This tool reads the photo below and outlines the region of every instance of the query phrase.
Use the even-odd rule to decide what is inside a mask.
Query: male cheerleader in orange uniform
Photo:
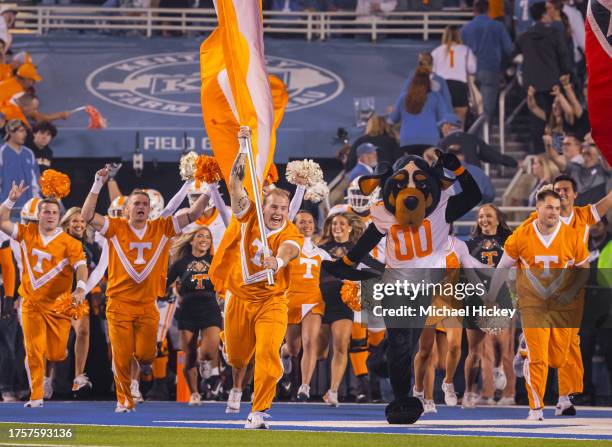
[[[23,269],[19,294],[23,298],[22,311],[22,324],[26,354],[26,367],[31,390],[30,400],[24,406],[34,408],[43,406],[43,386],[45,367],[45,361],[54,362],[65,360],[67,353],[67,343],[71,325],[69,317],[54,312],[53,307],[59,296],[71,292],[75,270],[77,280],[76,289],[72,296],[73,303],[78,304],[84,301],[87,276],[87,267],[85,257],[81,243],[58,228],[60,217],[60,205],[57,200],[49,198],[40,200],[38,207],[39,222],[25,225],[10,222],[10,213],[13,206],[27,188],[23,183],[19,185],[13,184],[7,200],[0,206],[0,229],[20,244]]]
[[[140,365],[148,368],[155,358],[157,350],[156,341],[159,319],[159,312],[156,306],[157,297],[164,296],[170,246],[169,239],[180,233],[182,229],[202,214],[209,197],[203,194],[191,207],[188,212],[179,215],[148,220],[151,209],[150,196],[143,190],[135,190],[129,195],[127,205],[127,218],[104,217],[94,212],[99,193],[108,178],[108,167],[96,172],[95,182],[82,208],[82,217],[109,241],[109,256],[107,296],[107,316],[112,354],[112,362],[116,385],[117,405],[115,412],[122,413],[131,411],[135,406],[130,388],[131,382],[130,369],[132,358],[136,359]]]
[[[289,281],[288,263],[299,255],[303,242],[303,237],[288,219],[290,201],[288,192],[278,189],[271,190],[265,197],[263,205],[263,218],[267,240],[271,255],[265,257],[255,205],[251,201],[244,186],[247,156],[244,139],[250,138],[250,129],[242,127],[239,133],[240,149],[231,171],[229,185],[232,212],[240,223],[239,231],[226,248],[223,255],[213,259],[211,278],[216,287],[227,287],[225,310],[224,346],[230,366],[237,368],[246,368],[254,353],[255,357],[254,388],[252,411],[248,417],[245,428],[268,428],[265,418],[275,396],[277,382],[282,376],[283,371],[279,352],[287,329],[288,311],[285,294]],[[274,285],[268,285],[267,276],[271,270],[274,277]],[[225,275],[218,264],[229,266],[230,270]]]

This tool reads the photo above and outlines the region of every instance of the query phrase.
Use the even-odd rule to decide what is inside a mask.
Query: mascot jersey
[[[438,259],[446,256],[445,250],[448,244],[448,237],[450,230],[450,224],[446,222],[446,208],[449,198],[454,194],[448,189],[442,191],[438,205],[430,215],[426,217],[418,228],[414,229],[407,226],[401,226],[394,215],[387,210],[382,201],[371,208],[372,221],[378,231],[386,236],[385,252],[386,266],[393,268],[404,268],[409,267],[424,268],[431,267],[433,263],[438,264]]]

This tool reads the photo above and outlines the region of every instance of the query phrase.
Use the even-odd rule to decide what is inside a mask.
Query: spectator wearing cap
[[[8,52],[12,44],[12,36],[9,30],[14,27],[15,22],[17,13],[16,7],[12,5],[6,5],[4,6],[0,6],[0,38],[5,44],[3,51],[4,55]]]
[[[27,201],[34,197],[39,195],[40,188],[38,182],[40,172],[34,154],[31,150],[24,146],[27,135],[27,130],[24,124],[18,120],[10,120],[6,125],[5,144],[0,147],[0,201],[6,200],[11,189],[13,183],[18,184],[22,182],[29,187],[25,192],[17,201],[14,207],[11,215],[18,218],[20,210]]]
[[[457,145],[453,145],[448,148],[447,152],[456,155],[457,157],[465,168],[472,176],[478,185],[482,194],[482,203],[493,203],[495,199],[495,189],[490,179],[480,167],[466,162],[466,158],[461,148]],[[456,193],[460,192],[460,187],[456,182],[454,186]]]
[[[377,151],[376,147],[370,143],[362,143],[356,150],[358,162],[349,174],[349,182],[360,176],[372,174],[378,162]]]
[[[0,83],[0,104],[4,104],[10,101],[13,96],[19,93],[25,93],[32,89],[32,88],[36,82],[40,82],[42,79],[38,73],[35,66],[28,60],[17,69],[15,76],[1,82]]]
[[[57,136],[57,129],[51,122],[40,122],[35,125],[31,133],[26,140],[26,146],[33,150],[41,174],[47,169],[51,168],[53,157],[53,152],[50,146],[51,142]]]
[[[475,0],[474,5],[474,19],[467,23],[462,30],[462,42],[469,47],[476,56],[478,63],[476,77],[483,100],[484,111],[490,121],[495,114],[499,88],[500,76],[503,61],[512,53],[512,43],[510,37],[502,23],[492,19],[488,16],[489,4],[487,0]]]
[[[460,147],[467,163],[482,168],[481,162],[501,165],[515,168],[518,164],[516,160],[511,157],[502,154],[491,147],[476,135],[465,132],[461,130],[461,120],[454,114],[446,114],[438,123],[444,138],[438,142],[437,146],[446,152],[450,146],[456,146]]]
[[[382,116],[377,115],[373,115],[367,121],[365,130],[365,134],[356,139],[352,145],[348,156],[347,165],[348,170],[352,169],[357,164],[357,158],[356,149],[363,143],[370,143],[377,147],[378,162],[384,161],[392,164],[402,155],[397,140],[391,127]]]
[[[401,93],[389,118],[394,123],[400,122],[400,149],[407,153],[422,156],[426,149],[436,144],[440,137],[437,123],[448,110],[442,97],[438,92],[432,91],[430,76],[430,72],[422,67],[418,67],[407,91]]]

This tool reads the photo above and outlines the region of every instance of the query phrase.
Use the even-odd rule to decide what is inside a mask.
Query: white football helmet
[[[111,203],[108,209],[108,215],[111,217],[122,217],[124,210],[126,206],[128,197],[126,196],[117,196]]]
[[[21,210],[20,215],[22,224],[25,224],[29,222],[38,222],[39,219],[38,214],[38,206],[41,199],[38,197],[34,197],[27,201]]]
[[[165,206],[164,199],[160,192],[154,189],[144,189],[149,196],[150,200],[151,210],[149,216],[149,220],[153,220],[159,218]]]
[[[378,186],[373,193],[368,196],[362,193],[359,187],[359,181],[360,177],[356,177],[350,184],[347,190],[347,200],[352,210],[358,213],[362,213],[366,211],[379,200],[380,193],[380,189]]]

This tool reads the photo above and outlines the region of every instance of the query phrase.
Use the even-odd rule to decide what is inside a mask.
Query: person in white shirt
[[[433,63],[433,72],[446,80],[450,92],[452,104],[455,113],[461,120],[463,128],[468,109],[469,99],[468,77],[476,74],[477,62],[476,57],[468,46],[463,45],[459,28],[455,26],[447,26],[444,31],[442,38],[442,44],[432,51]]]
[[[8,29],[13,27],[16,19],[17,11],[15,5],[8,5],[0,7],[0,39],[5,42],[4,50],[3,52],[5,55],[10,48],[12,43],[12,36]]]
[[[585,50],[585,24],[581,13],[573,4],[573,0],[563,0],[563,11],[567,17],[571,28],[574,51],[574,61],[577,63],[582,60]]]
[[[357,16],[357,20],[360,21],[370,20],[378,16],[382,16],[395,10],[397,6],[397,0],[357,0],[355,12]]]

